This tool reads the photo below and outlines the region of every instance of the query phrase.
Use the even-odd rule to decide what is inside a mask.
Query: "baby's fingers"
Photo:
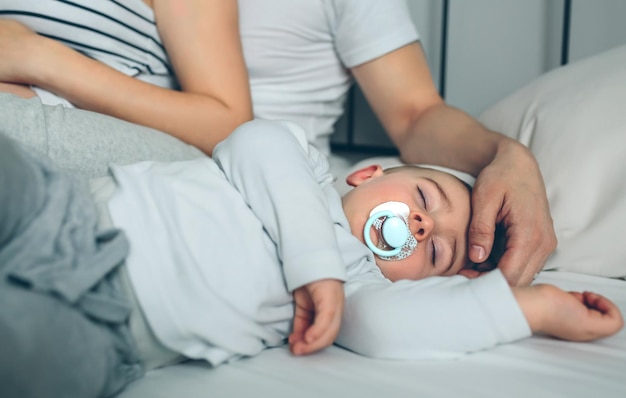
[[[311,326],[312,322],[312,318],[305,313],[299,314],[297,311],[294,319],[293,330],[288,339],[288,341],[292,349],[295,343],[304,340],[304,334],[309,327]]]
[[[339,322],[332,321],[330,322],[326,321],[324,322],[316,323],[305,333],[304,340],[299,343],[297,347],[295,347],[297,355],[306,355],[323,349],[329,346],[334,342],[339,330]]]
[[[316,316],[315,322],[313,324],[306,332],[304,336],[304,340],[308,343],[312,343],[321,339],[330,332],[334,331],[333,330],[333,321],[336,315],[331,311],[327,309],[320,309]]]
[[[621,313],[618,307],[612,302],[608,299],[603,296],[596,293],[585,291],[587,292],[583,292],[584,303],[588,308],[596,310],[602,314],[610,318],[622,319]]]
[[[344,302],[342,282],[333,280],[323,280],[315,283],[309,290],[314,308],[314,319],[313,323],[304,333],[304,341],[297,345],[294,353],[299,354],[308,354],[322,349],[332,344],[337,336],[339,331]]]
[[[616,333],[623,327],[624,323],[622,315],[618,307],[608,299],[598,294],[591,292],[584,292],[582,293],[584,305],[588,308],[595,311],[601,315],[601,319],[605,321],[598,325],[599,331],[603,336],[608,336]]]

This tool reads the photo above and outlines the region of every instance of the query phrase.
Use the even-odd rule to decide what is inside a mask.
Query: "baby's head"
[[[365,243],[364,228],[373,209],[386,202],[401,202],[408,206],[408,227],[418,246],[405,258],[399,259],[375,254],[377,264],[385,276],[392,281],[403,279],[415,280],[437,275],[447,276],[456,274],[468,264],[467,249],[467,233],[471,215],[469,186],[455,176],[445,172],[411,165],[396,167],[384,170],[378,165],[371,165],[348,175],[346,182],[354,188],[343,196],[343,207],[354,235]],[[379,247],[385,247],[374,228],[368,229],[372,243]]]

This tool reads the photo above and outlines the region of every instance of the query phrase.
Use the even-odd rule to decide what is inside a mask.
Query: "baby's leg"
[[[110,164],[128,164],[146,160],[165,161],[187,160],[204,156],[198,149],[162,132],[105,115],[83,110],[43,105],[38,98],[26,100],[15,95],[0,93],[0,132],[23,143],[33,151],[47,155],[62,169],[80,177],[89,178],[100,177],[106,175]]]

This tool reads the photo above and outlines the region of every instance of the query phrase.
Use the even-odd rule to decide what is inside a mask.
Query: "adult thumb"
[[[477,263],[481,263],[487,260],[492,249],[494,241],[497,215],[500,207],[492,201],[491,203],[482,199],[479,195],[472,199],[472,217],[469,229],[469,253],[470,261]]]

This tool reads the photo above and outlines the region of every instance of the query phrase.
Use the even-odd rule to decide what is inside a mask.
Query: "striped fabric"
[[[141,0],[0,0],[0,18],[9,18],[17,20],[44,36],[57,40],[89,57],[102,62],[128,75],[165,87],[173,87],[173,75],[167,55],[158,33],[152,9]]]

